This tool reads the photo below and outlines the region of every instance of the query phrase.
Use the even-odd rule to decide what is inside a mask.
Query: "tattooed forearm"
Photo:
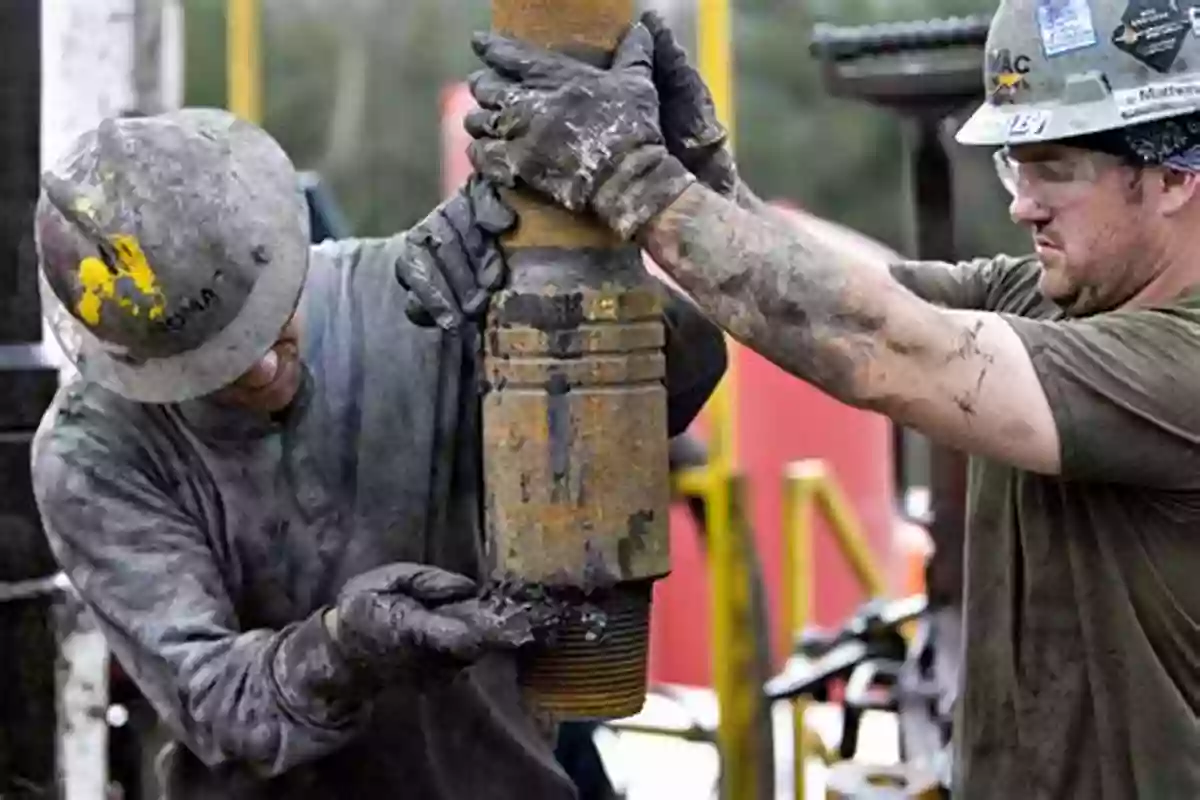
[[[876,265],[856,261],[800,229],[735,205],[696,185],[683,194],[644,234],[644,245],[671,276],[737,338],[792,373],[847,402],[863,402],[866,398],[866,378],[880,349],[906,347],[888,327],[889,299],[905,291]]]

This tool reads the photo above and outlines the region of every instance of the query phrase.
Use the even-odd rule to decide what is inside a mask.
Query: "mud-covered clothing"
[[[102,627],[119,661],[186,748],[178,748],[168,767],[171,798],[351,798],[384,796],[484,800],[571,798],[575,795],[541,730],[520,705],[512,658],[492,654],[445,685],[393,686],[378,696],[359,696],[336,660],[320,615],[350,578],[388,562],[423,562],[476,577],[482,573],[476,331],[457,335],[413,326],[404,313],[405,295],[392,273],[398,238],[324,243],[315,249],[298,315],[306,376],[298,398],[284,415],[260,416],[202,401],[173,405],[140,405],[79,380],[62,387],[34,443],[33,472],[37,499],[54,553]],[[679,298],[667,310],[669,427],[680,433],[697,413],[725,369],[723,335]]]
[[[1200,446],[1200,292],[1160,308],[1112,312],[1069,320],[1037,291],[1039,265],[1035,259],[1001,258],[949,267],[933,264],[898,265],[892,273],[916,294],[948,306],[1003,312],[1028,350],[1054,414],[1061,443],[1061,477],[1045,477],[976,457],[971,463],[968,502],[965,615],[965,677],[956,720],[956,796],[976,800],[1023,798],[1030,800],[1170,800],[1200,797]]]

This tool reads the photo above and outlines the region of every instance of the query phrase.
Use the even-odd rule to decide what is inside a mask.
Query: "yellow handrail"
[[[781,615],[786,641],[794,641],[807,625],[811,615],[811,601],[815,579],[812,521],[814,509],[821,509],[837,545],[865,593],[873,597],[885,593],[885,583],[851,505],[846,500],[826,463],[818,459],[790,463],[785,469],[782,506],[783,606]],[[828,763],[829,753],[815,747],[815,736],[804,724],[808,701],[805,697],[791,700],[794,768],[794,798],[804,800],[806,787],[805,770],[811,757],[817,756]]]

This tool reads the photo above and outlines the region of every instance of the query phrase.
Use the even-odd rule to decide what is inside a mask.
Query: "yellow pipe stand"
[[[262,120],[261,14],[261,0],[227,0],[226,14],[227,32],[227,102],[229,110],[239,117],[255,124],[261,124]]]

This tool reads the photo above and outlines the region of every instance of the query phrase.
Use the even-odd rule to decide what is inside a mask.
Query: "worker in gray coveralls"
[[[483,175],[538,191],[573,211],[590,211],[623,237],[635,240],[731,334],[787,370],[849,404],[876,411],[972,455],[968,504],[963,679],[955,726],[954,794],[964,800],[1171,800],[1200,797],[1200,40],[1200,11],[1191,3],[1148,0],[1002,0],[990,28],[985,78],[988,98],[957,134],[963,144],[995,147],[999,177],[1012,195],[1011,217],[1032,232],[1035,253],[960,263],[886,263],[771,215],[738,180],[729,157],[698,164],[673,154],[660,114],[659,71],[684,59],[663,60],[665,31],[655,19],[632,28],[607,71],[495,35],[480,35],[475,46],[486,66],[470,82],[480,108],[469,116],[472,162]],[[694,97],[706,94],[693,70]]]
[[[506,275],[496,239],[517,221],[488,182],[474,178],[415,228],[389,238],[330,241],[310,249],[306,204],[293,166],[278,144],[260,129],[217,110],[186,110],[148,118],[109,120],[81,137],[63,161],[45,174],[35,224],[45,307],[59,339],[81,373],[58,392],[35,439],[33,465],[36,497],[54,553],[125,669],[179,741],[164,759],[168,798],[420,798],[424,800],[569,800],[577,794],[553,755],[553,740],[520,701],[512,652],[531,638],[530,622],[478,601],[483,560],[480,518],[479,317]],[[666,302],[669,432],[686,429],[724,373],[726,352],[720,331],[674,294]]]

